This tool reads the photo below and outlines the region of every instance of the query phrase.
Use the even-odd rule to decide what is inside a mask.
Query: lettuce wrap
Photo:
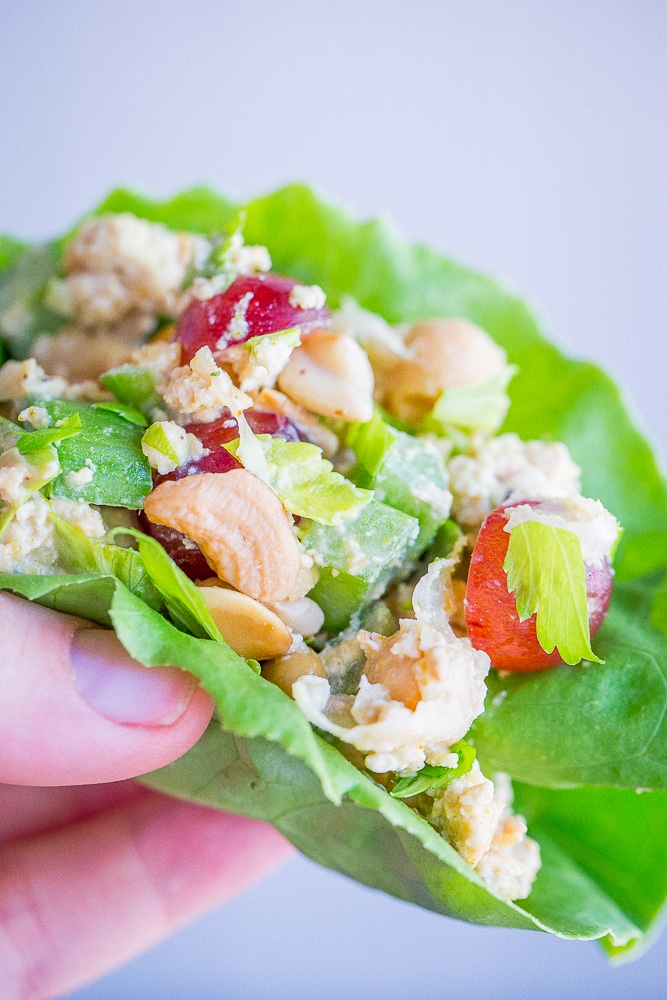
[[[125,190],[114,191],[92,214],[130,212],[174,229],[207,234],[225,231],[244,210],[246,241],[269,246],[275,272],[324,288],[333,309],[347,296],[392,324],[432,316],[464,316],[491,334],[518,370],[509,387],[511,403],[502,429],[529,438],[563,441],[583,471],[583,491],[612,510],[625,529],[616,554],[614,596],[594,649],[602,661],[526,674],[490,674],[485,709],[467,736],[485,773],[504,772],[512,778],[515,808],[527,819],[530,835],[541,844],[542,866],[529,897],[517,903],[498,897],[423,818],[346,758],[335,740],[312,727],[294,702],[225,644],[198,590],[151,538],[138,536],[136,549],[84,545],[65,523],[58,528],[69,573],[56,575],[0,574],[0,587],[51,608],[81,616],[115,630],[129,654],[148,667],[168,663],[192,672],[213,695],[217,712],[204,737],[184,757],[141,780],[161,792],[273,823],[306,856],[361,882],[444,915],[479,924],[542,930],[565,938],[598,939],[612,958],[635,957],[654,936],[667,891],[667,642],[667,488],[653,452],[626,412],[618,386],[594,364],[567,358],[544,338],[527,305],[495,282],[404,239],[387,218],[361,223],[303,186],[294,185],[238,207],[206,188],[197,188],[160,203]],[[0,241],[0,319],[4,319],[7,357],[27,357],[36,334],[58,330],[63,323],[49,293],[67,238],[37,248],[6,237]],[[141,413],[117,407],[112,415],[128,491],[113,502],[132,507],[132,494],[146,495],[136,445],[142,434]],[[96,440],[93,423],[60,445],[72,449],[71,467],[78,469]],[[75,417],[63,403],[56,415],[60,424]]]

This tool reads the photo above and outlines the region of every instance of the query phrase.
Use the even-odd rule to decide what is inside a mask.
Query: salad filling
[[[516,371],[491,335],[465,318],[436,316],[394,326],[347,298],[331,312],[323,289],[271,271],[270,248],[244,244],[241,218],[228,232],[207,239],[122,213],[84,221],[66,247],[61,273],[48,282],[46,304],[59,319],[54,330],[34,332],[27,357],[9,359],[0,370],[0,396],[5,412],[0,429],[0,572],[37,575],[78,573],[128,550],[123,528],[152,536],[194,584],[225,641],[292,697],[306,718],[366,774],[425,818],[497,895],[510,900],[527,897],[541,864],[539,848],[501,790],[508,780],[482,774],[469,730],[484,709],[488,671],[521,672],[597,660],[591,644],[609,603],[619,524],[598,500],[580,496],[580,471],[563,443],[500,432],[509,405],[508,386]],[[17,327],[11,306],[0,318],[10,349]]]

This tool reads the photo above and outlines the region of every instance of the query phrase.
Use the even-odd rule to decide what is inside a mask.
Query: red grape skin
[[[290,293],[299,281],[273,274],[239,276],[225,291],[204,301],[194,297],[179,319],[175,336],[182,346],[182,363],[187,365],[201,347],[207,346],[214,352],[244,342],[253,337],[272,333],[299,326],[303,335],[316,328],[326,327],[331,324],[331,315],[325,307],[318,309],[303,309],[289,304]],[[230,333],[230,326],[237,306],[247,295],[251,296],[244,311],[247,329],[240,337]]]
[[[194,423],[186,426],[186,431],[195,435],[209,452],[201,458],[188,463],[165,475],[154,474],[154,486],[166,480],[174,480],[198,473],[222,473],[241,467],[241,463],[222,446],[238,437],[238,424],[229,414],[209,423]],[[138,514],[142,530],[156,539],[188,577],[193,580],[205,579],[215,575],[198,546],[180,532],[167,526],[152,523],[142,511]],[[273,412],[250,409],[245,414],[251,429],[257,434],[269,434],[291,441],[303,440],[298,430],[288,417]]]
[[[495,669],[513,672],[530,672],[548,668],[563,662],[556,648],[551,655],[543,650],[538,641],[536,631],[536,614],[521,623],[517,612],[515,594],[508,591],[506,574],[502,568],[509,543],[509,533],[504,530],[507,521],[506,506],[493,511],[482,525],[472,554],[467,584],[465,603],[467,633],[474,647],[487,652]],[[592,638],[601,625],[609,605],[612,589],[612,570],[608,560],[604,560],[600,566],[586,566],[586,582],[589,605],[594,609],[590,617],[590,631]],[[535,507],[540,501],[529,501]]]

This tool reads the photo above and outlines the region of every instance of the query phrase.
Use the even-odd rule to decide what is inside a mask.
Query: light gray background
[[[667,444],[665,315],[667,311],[667,132],[667,6],[657,2],[397,2],[281,3],[167,2],[6,0],[0,12],[0,230],[32,238],[56,234],[118,182],[160,195],[205,180],[234,196],[247,197],[294,179],[309,180],[365,217],[389,210],[409,236],[511,281],[537,304],[553,336],[572,353],[597,359],[624,381],[634,397],[635,411],[657,441]],[[148,955],[76,994],[78,1000],[300,997],[435,998],[663,998],[664,942],[638,963],[612,972],[593,945],[562,942],[542,935],[467,927],[388,899],[297,858],[264,884],[191,926]]]

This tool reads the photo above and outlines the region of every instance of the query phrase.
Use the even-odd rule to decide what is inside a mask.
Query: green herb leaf
[[[148,421],[142,412],[134,407],[123,403],[103,402],[93,403],[93,408],[96,409],[113,413],[130,423],[142,427],[148,427]]]
[[[516,606],[521,622],[536,614],[537,638],[542,648],[550,654],[556,648],[564,662],[573,665],[584,659],[601,663],[591,648],[585,570],[579,539],[573,532],[535,521],[527,521],[512,528],[503,568],[507,574],[507,584],[509,592],[516,592]]]
[[[75,436],[81,432],[83,427],[79,413],[73,413],[62,421],[59,425],[24,433],[17,442],[16,447],[21,454],[26,455],[40,451],[48,445],[59,445],[62,441]]]
[[[437,766],[426,764],[414,775],[398,779],[389,793],[395,798],[407,798],[429,790],[444,788],[453,780],[462,776],[470,770],[476,758],[476,749],[462,740],[451,746],[451,751],[458,753],[458,764],[454,767]]]
[[[176,624],[196,637],[209,638],[226,645],[197,587],[180,569],[156,540],[135,529],[120,527],[109,532],[112,539],[121,534],[131,535],[137,542],[145,569],[157,590],[161,593],[171,617]]]

